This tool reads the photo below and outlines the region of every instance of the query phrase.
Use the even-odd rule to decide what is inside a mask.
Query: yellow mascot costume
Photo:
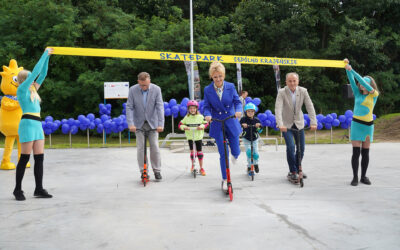
[[[20,120],[22,115],[22,111],[18,101],[17,102],[16,94],[18,86],[17,77],[18,73],[24,68],[22,67],[18,68],[16,60],[12,59],[9,64],[9,67],[3,66],[4,72],[0,72],[0,74],[2,77],[1,86],[1,90],[5,96],[1,99],[0,114],[0,131],[5,137],[5,144],[4,149],[3,158],[1,162],[0,169],[4,170],[8,170],[15,169],[15,164],[11,162],[11,155],[13,148],[15,139],[17,140],[18,146],[18,159],[21,151],[18,135],[18,129]],[[30,167],[29,161],[27,167]]]

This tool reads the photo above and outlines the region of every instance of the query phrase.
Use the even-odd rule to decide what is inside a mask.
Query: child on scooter
[[[187,104],[187,114],[184,119],[179,122],[178,128],[185,131],[185,134],[189,144],[190,150],[190,156],[192,163],[194,160],[196,155],[199,161],[200,169],[201,176],[205,176],[207,174],[203,168],[203,158],[202,145],[202,141],[204,134],[204,129],[208,127],[208,123],[204,120],[204,116],[199,113],[198,110],[199,106],[198,102],[194,100],[190,100]],[[194,139],[193,137],[193,133],[190,129],[191,125],[195,125],[199,125],[194,133]],[[195,144],[197,152],[194,152],[193,142]],[[193,163],[191,171],[194,171],[193,167]]]
[[[259,157],[258,148],[258,140],[260,131],[261,123],[259,119],[255,116],[256,110],[256,106],[252,103],[247,103],[244,108],[245,116],[241,118],[240,123],[244,129],[242,134],[246,152],[247,158],[247,171],[249,172],[251,169],[251,142],[253,145],[253,159],[254,169],[257,174],[259,171],[258,161]],[[250,129],[249,125],[256,126]],[[254,135],[251,135],[251,131],[252,133]]]

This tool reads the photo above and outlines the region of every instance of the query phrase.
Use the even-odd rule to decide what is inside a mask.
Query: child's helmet
[[[189,108],[191,106],[196,106],[198,109],[199,105],[198,102],[195,100],[190,100],[189,102],[188,100],[187,107]]]
[[[251,103],[247,103],[244,108],[245,113],[247,110],[254,110],[256,113],[257,108],[256,108],[255,104]]]

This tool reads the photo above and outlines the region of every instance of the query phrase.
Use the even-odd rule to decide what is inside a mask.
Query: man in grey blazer
[[[144,131],[148,131],[148,135],[150,147],[150,160],[156,180],[159,181],[162,179],[161,173],[161,161],[158,140],[158,133],[163,131],[164,127],[164,109],[161,91],[160,87],[150,82],[151,81],[150,76],[147,72],[141,72],[138,76],[138,83],[130,88],[126,108],[126,117],[130,132],[136,132],[137,156],[138,163],[141,173],[143,172],[144,158],[144,150],[145,146],[144,137]]]
[[[295,153],[295,148],[294,139],[297,146],[297,138],[289,128],[297,129],[300,130],[300,139],[301,159],[303,158],[305,146],[304,125],[304,119],[302,109],[304,103],[310,119],[310,130],[316,130],[317,124],[316,116],[313,104],[308,94],[307,89],[299,86],[299,75],[294,72],[286,74],[286,86],[278,91],[275,106],[275,110],[276,122],[285,139],[288,165],[289,165],[289,172],[288,176],[294,180],[298,180],[299,164],[297,156],[299,149],[297,148]],[[305,173],[302,177],[306,178]]]

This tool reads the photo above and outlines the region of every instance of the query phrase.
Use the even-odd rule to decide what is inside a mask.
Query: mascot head
[[[23,66],[18,68],[17,61],[13,59],[11,59],[9,65],[9,67],[3,65],[3,72],[0,72],[0,74],[2,77],[1,86],[1,90],[5,95],[9,95],[16,96],[17,89],[19,85],[17,81],[17,76],[20,71],[23,70]]]

